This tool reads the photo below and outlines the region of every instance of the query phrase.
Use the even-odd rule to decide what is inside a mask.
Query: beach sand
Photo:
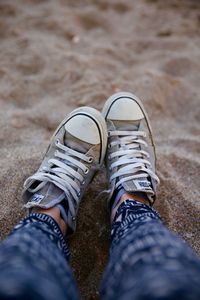
[[[142,99],[151,120],[157,150],[158,172],[161,182],[155,207],[169,228],[178,233],[200,254],[200,204],[199,200],[200,166],[200,7],[199,1],[125,0],[87,0],[29,0],[5,1],[1,0],[0,5],[0,165],[0,224],[1,238],[4,238],[25,213],[22,209],[23,201],[21,197],[23,181],[37,169],[48,145],[51,135],[56,127],[69,111],[79,106],[89,105],[101,110],[105,101],[112,93],[122,90],[133,92]],[[70,240],[72,252],[72,264],[83,299],[98,299],[98,285],[107,260],[110,228],[105,196],[96,199],[97,195],[107,187],[105,169],[102,170],[89,189],[80,208],[77,232]]]

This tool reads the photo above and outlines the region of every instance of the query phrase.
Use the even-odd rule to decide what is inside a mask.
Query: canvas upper
[[[87,187],[103,163],[106,150],[107,140],[107,131],[105,121],[101,114],[95,109],[87,107],[83,107],[75,110],[68,115],[59,126],[52,137],[51,141],[43,160],[38,170],[25,181],[23,195],[26,202],[25,207],[30,209],[39,207],[42,208],[49,208],[58,205],[63,204],[63,207],[67,209],[67,215],[66,213],[67,223],[73,232],[76,226],[76,217],[80,202]]]
[[[134,94],[123,92],[115,94],[108,99],[104,106],[102,113],[106,120],[108,131],[108,147],[106,157],[106,161],[108,176],[110,187],[110,199],[115,189],[121,185],[128,193],[141,192],[145,192],[151,204],[154,202],[157,188],[159,180],[155,173],[156,165],[155,147],[153,140],[152,133],[148,117],[140,100]]]

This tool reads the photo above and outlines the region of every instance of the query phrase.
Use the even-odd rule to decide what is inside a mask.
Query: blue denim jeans
[[[172,233],[164,226],[155,210],[148,206],[132,200],[126,200],[118,209],[112,226],[110,255],[107,267],[102,280],[100,291],[101,299],[140,300],[165,299],[200,300],[200,260],[194,252],[179,237]],[[49,216],[37,213],[33,213],[21,221],[7,238],[0,246],[0,299],[63,300],[79,299],[79,293],[69,263],[69,248],[56,222]]]

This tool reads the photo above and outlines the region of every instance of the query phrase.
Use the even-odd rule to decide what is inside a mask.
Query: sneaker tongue
[[[123,188],[128,192],[133,192],[137,191],[144,192],[148,193],[153,194],[153,192],[152,188],[151,183],[148,179],[144,177],[144,178],[133,179],[122,183]]]
[[[64,138],[63,142],[65,146],[74,150],[80,153],[82,153],[84,154],[88,152],[92,145],[88,143],[81,140],[81,141],[77,138],[70,134],[69,132],[65,131]],[[68,161],[67,164],[76,171],[78,170],[78,167],[74,166],[74,164],[73,164]],[[81,160],[80,159],[76,157],[77,160]],[[73,179],[73,176],[70,177]]]
[[[51,182],[47,182],[43,188],[41,188],[38,192],[34,193],[32,197],[28,200],[31,202],[35,202],[35,204],[40,203],[40,205],[44,205],[49,203],[53,204],[50,206],[52,206],[57,203],[62,201],[65,197],[65,193],[59,188],[52,183]]]
[[[71,135],[69,132],[65,131],[64,140],[64,145],[68,147],[81,153],[87,153],[89,149],[90,149],[92,145],[77,138]]]
[[[139,130],[140,120],[138,121],[126,121],[112,120],[112,122],[114,125],[116,129],[116,130],[129,131],[137,131]]]

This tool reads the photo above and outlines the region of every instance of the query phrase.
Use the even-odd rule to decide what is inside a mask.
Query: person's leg
[[[107,169],[111,192],[109,198],[109,204],[111,212],[112,230],[112,241],[109,262],[102,281],[101,294],[102,299],[138,300],[179,299],[195,300],[200,299],[200,261],[194,252],[179,238],[166,229],[157,213],[151,207],[155,200],[156,190],[159,180],[155,173],[155,149],[151,129],[147,115],[141,102],[137,97],[129,93],[117,93],[109,98],[104,107],[103,114],[106,120],[108,129],[108,148],[106,158]]]
[[[0,244],[0,299],[30,299],[39,300],[43,299],[48,300],[77,299],[79,298],[76,285],[70,268],[68,263],[69,259],[69,249],[59,225],[50,215],[39,213],[33,213],[19,222],[10,235]]]
[[[0,299],[21,299],[47,300],[78,299],[78,294],[71,271],[68,264],[69,254],[69,250],[63,236],[66,232],[69,234],[75,231],[76,225],[76,219],[80,202],[88,185],[102,164],[104,160],[107,142],[107,133],[105,121],[101,114],[94,109],[85,107],[75,110],[69,114],[59,126],[53,136],[42,163],[37,172],[26,180],[24,186],[24,197],[26,201],[25,207],[30,210],[30,215],[19,223],[11,234],[0,246]]]
[[[114,218],[112,225],[112,232],[111,236],[112,240],[109,262],[103,278],[101,290],[101,299],[127,300],[131,299],[138,300],[158,300],[156,299],[175,300],[179,299],[186,300],[196,300],[200,299],[200,287],[199,283],[200,277],[200,260],[192,250],[177,236],[173,234],[164,226],[155,210],[149,206],[137,201],[126,199],[119,207]]]

